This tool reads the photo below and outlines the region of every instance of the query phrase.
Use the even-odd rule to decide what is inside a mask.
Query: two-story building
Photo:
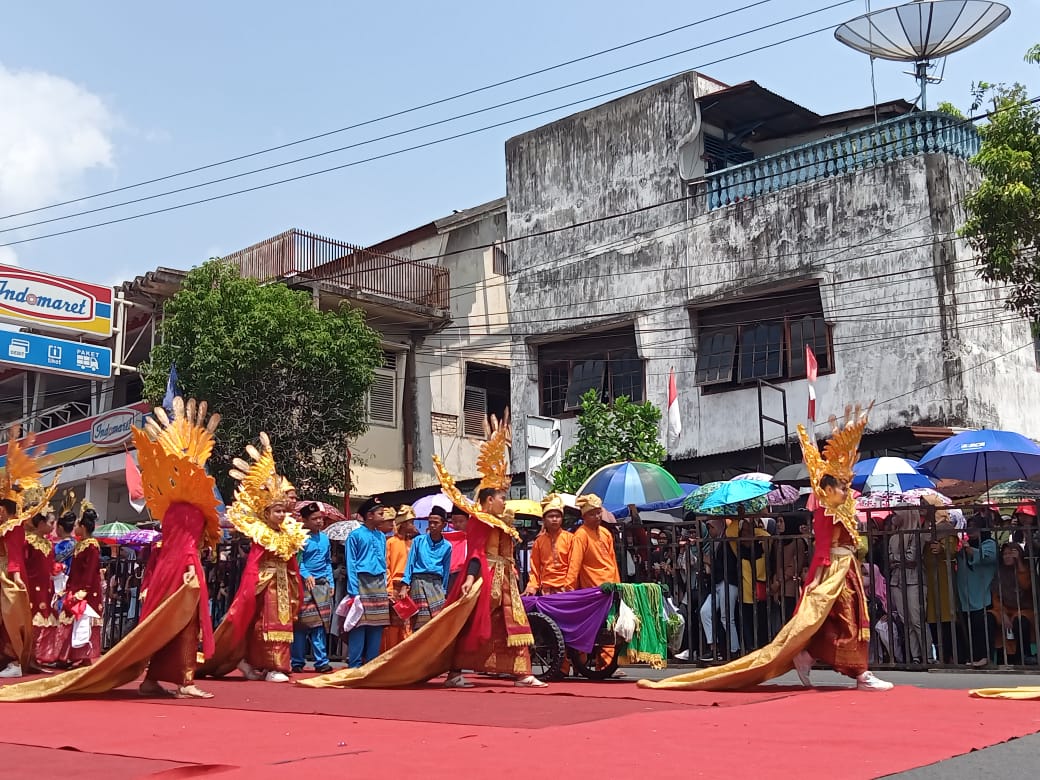
[[[765,457],[798,459],[797,447],[784,447],[807,409],[806,345],[818,360],[821,419],[854,401],[876,402],[864,448],[915,453],[959,427],[1001,427],[1040,437],[1040,425],[1031,412],[1040,396],[1040,379],[1029,325],[1003,308],[1004,289],[980,281],[970,249],[955,233],[964,220],[963,199],[979,180],[969,161],[980,143],[972,124],[941,113],[915,112],[903,101],[831,115],[818,115],[751,82],[729,87],[692,71],[515,137],[507,143],[508,282],[513,343],[514,468],[522,472],[532,459],[527,447],[528,420],[558,419],[565,444],[572,440],[578,400],[588,390],[666,405],[669,372],[677,376],[683,433],[668,445],[671,470],[692,482],[760,468]]]

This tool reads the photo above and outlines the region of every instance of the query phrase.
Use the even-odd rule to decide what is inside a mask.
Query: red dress
[[[58,636],[58,620],[57,613],[53,606],[54,594],[52,577],[54,573],[55,561],[52,542],[34,530],[26,530],[25,535],[25,570],[24,577],[29,596],[32,613],[33,637],[33,656],[36,662],[42,664],[53,664],[58,658],[59,653]]]
[[[8,662],[17,661],[25,670],[30,665],[33,647],[32,638],[32,616],[26,591],[16,586],[12,576],[16,573],[25,578],[25,538],[24,527],[21,522],[13,522],[0,538],[0,665],[5,666]]]
[[[77,542],[71,557],[69,574],[66,585],[66,594],[59,617],[58,637],[59,647],[58,660],[72,663],[95,660],[101,653],[101,636],[103,603],[100,565],[100,545],[96,539],[90,537]],[[88,644],[78,647],[72,647],[74,621],[83,616],[88,605],[99,617],[90,619],[90,638]]]

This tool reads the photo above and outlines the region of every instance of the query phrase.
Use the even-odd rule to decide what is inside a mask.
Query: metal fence
[[[1037,620],[1040,570],[1040,531],[1031,515],[1009,523],[987,509],[972,518],[980,527],[962,530],[935,521],[934,508],[871,510],[863,535],[867,553],[861,563],[871,623],[870,664],[874,667],[912,670],[939,667],[1004,667],[1036,670],[1040,625]],[[733,523],[720,535],[702,520],[658,526],[627,524],[616,535],[621,577],[627,581],[658,582],[686,626],[671,648],[675,657],[702,665],[724,662],[766,645],[794,613],[813,553],[810,515],[794,511],[771,518],[753,518]],[[140,587],[148,552],[122,548],[105,565],[104,647],[110,647],[136,625],[140,612]],[[214,626],[224,617],[237,589],[249,546],[247,539],[222,544],[203,558]],[[526,529],[516,555],[522,586],[527,581],[528,551],[538,529]],[[333,545],[337,601],[344,594],[345,576],[341,545]],[[330,643],[330,657],[341,658],[344,650],[334,638]]]

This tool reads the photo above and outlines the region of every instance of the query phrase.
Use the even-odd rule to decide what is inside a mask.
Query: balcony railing
[[[944,153],[968,159],[978,152],[980,139],[972,123],[947,114],[935,112],[922,112],[899,117],[840,135],[827,137],[707,175],[707,208],[711,210],[808,182],[838,176],[902,158],[928,153]]]
[[[281,279],[296,274],[307,275],[318,281],[322,281],[391,299],[442,310],[450,308],[449,270],[435,265],[378,252],[302,231],[293,229],[226,256],[223,260],[237,264],[243,275],[259,279]]]

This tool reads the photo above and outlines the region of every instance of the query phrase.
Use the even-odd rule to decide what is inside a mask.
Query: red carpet
[[[244,777],[330,776],[347,773],[438,777],[457,776],[460,761],[470,775],[530,779],[532,762],[551,758],[560,771],[603,776],[687,777],[693,774],[778,778],[805,777],[808,763],[827,765],[842,760],[842,778],[870,778],[930,763],[1040,730],[1040,710],[1030,703],[970,699],[966,692],[900,687],[884,695],[832,689],[809,691],[766,687],[750,693],[722,694],[643,691],[630,684],[564,683],[543,691],[519,690],[495,680],[469,691],[448,691],[431,686],[407,691],[319,690],[228,680],[205,682],[218,698],[205,702],[140,700],[123,690],[104,700],[1,705],[0,754],[34,770],[9,776],[68,777],[70,770],[87,776]],[[60,724],[59,728],[41,728],[41,722]],[[66,746],[82,752],[54,750]]]

